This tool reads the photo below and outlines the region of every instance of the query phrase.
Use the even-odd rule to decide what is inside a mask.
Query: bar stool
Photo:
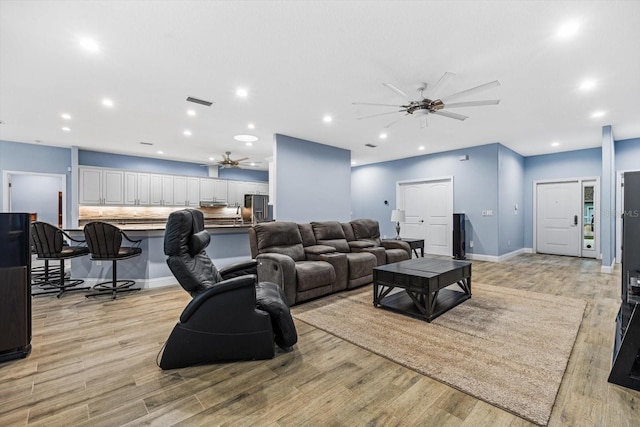
[[[98,221],[86,223],[83,230],[85,238],[93,261],[112,261],[112,280],[99,283],[92,288],[96,291],[85,295],[88,297],[107,294],[111,294],[112,299],[116,299],[117,294],[123,292],[139,291],[141,288],[131,288],[135,284],[135,280],[117,280],[117,261],[132,258],[138,256],[143,252],[139,246],[142,240],[132,240],[119,228],[111,224]],[[121,246],[123,238],[134,245],[131,246]]]
[[[89,250],[86,246],[82,246],[86,241],[72,238],[62,230],[48,223],[36,221],[31,223],[31,236],[33,248],[37,255],[37,260],[45,260],[45,266],[43,270],[36,273],[36,280],[32,283],[44,291],[36,292],[32,295],[50,294],[57,293],[58,299],[64,292],[90,289],[87,287],[77,287],[85,280],[66,278],[65,272],[65,260],[89,254]],[[59,267],[52,270],[49,269],[49,261],[55,261],[59,261]],[[70,241],[78,243],[79,245],[72,246],[65,244],[65,238]]]

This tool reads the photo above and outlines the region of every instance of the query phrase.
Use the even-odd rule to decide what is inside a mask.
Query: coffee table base
[[[461,291],[446,289],[440,290],[434,299],[435,303],[430,310],[426,305],[426,299],[420,294],[415,294],[409,291],[398,292],[381,298],[376,304],[374,301],[374,306],[386,309],[430,322],[437,317],[465,301],[471,298],[470,294]]]

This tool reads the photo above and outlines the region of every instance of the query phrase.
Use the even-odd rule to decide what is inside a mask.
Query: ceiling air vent
[[[192,97],[188,97],[186,100],[190,102],[191,102],[207,106],[211,106],[212,104],[212,102],[203,100],[196,98]]]
[[[378,146],[373,144],[368,143],[364,145],[367,147],[371,148],[375,148]]]
[[[141,146],[142,145],[145,145],[152,146],[153,144],[154,143],[140,141]]]

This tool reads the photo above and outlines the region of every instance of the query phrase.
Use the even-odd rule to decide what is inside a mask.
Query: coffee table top
[[[433,257],[426,257],[424,258],[416,258],[409,260],[399,262],[376,267],[373,269],[380,271],[425,277],[433,277],[440,274],[466,266],[471,265],[471,261],[464,261]]]

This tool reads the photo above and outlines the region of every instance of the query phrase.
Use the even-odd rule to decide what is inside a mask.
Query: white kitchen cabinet
[[[83,205],[120,205],[124,204],[124,171],[96,168],[83,167],[79,169],[79,203]]]
[[[228,202],[228,183],[226,180],[218,179],[214,179],[214,202]]]
[[[174,177],[170,175],[150,174],[150,198],[149,205],[154,206],[172,206],[174,199]]]
[[[210,178],[200,178],[200,200],[206,202],[214,202],[214,179]]]
[[[141,173],[129,171],[124,171],[124,205],[145,206],[150,205],[150,174],[146,173]]]
[[[200,178],[195,177],[177,176],[173,176],[173,206],[184,206],[197,207],[200,203]]]
[[[243,206],[243,204],[238,204],[239,185],[239,181],[227,181],[227,202],[229,207]]]
[[[270,184],[261,182],[257,184],[257,194],[266,195],[270,194],[269,193],[269,185]]]

